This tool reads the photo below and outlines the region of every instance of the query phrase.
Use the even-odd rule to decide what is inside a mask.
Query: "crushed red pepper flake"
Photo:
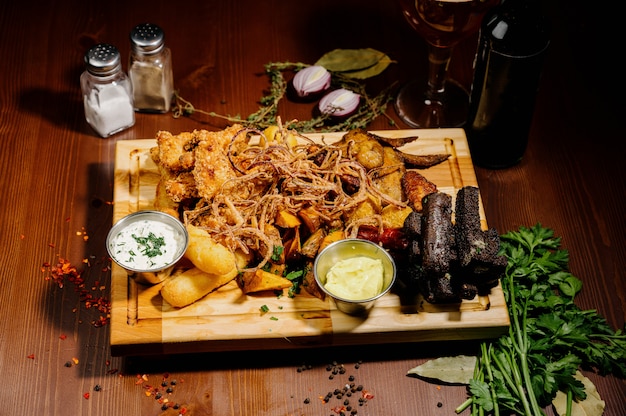
[[[41,272],[45,274],[44,279],[57,284],[59,288],[63,288],[67,282],[73,283],[80,300],[86,309],[95,309],[104,314],[91,322],[93,326],[99,327],[107,324],[110,317],[110,302],[104,297],[96,296],[87,289],[81,272],[67,260],[59,256],[55,265],[45,261],[40,268]],[[184,383],[184,379],[167,381],[170,373],[164,373],[162,382],[164,393],[160,389],[144,383],[148,381],[148,375],[137,375],[136,383],[144,388],[146,396],[154,396],[158,403],[162,405],[162,409],[171,408],[178,410],[180,416],[187,414],[187,409],[179,404],[171,401],[164,394],[171,395],[174,391],[174,386],[179,382]],[[102,291],[106,290],[106,286],[97,280],[90,287],[91,292]],[[111,259],[107,258],[108,262],[100,270],[104,273],[111,271]],[[80,361],[75,357],[65,363],[65,367],[71,367]],[[109,375],[117,374],[119,370],[116,367],[105,372]],[[88,236],[83,227],[83,232],[77,232],[77,235],[83,235],[84,240],[88,241]],[[81,262],[90,267],[91,265],[89,259],[85,258]],[[91,394],[87,392],[82,395],[87,401]],[[93,391],[101,391],[100,385],[96,385]],[[110,367],[111,361],[107,359],[105,363],[106,367]],[[62,334],[58,337],[63,340],[67,338],[66,334]],[[35,354],[29,354],[28,359],[35,359]],[[48,243],[48,247],[55,248],[55,243]],[[78,308],[72,308],[72,312],[76,313]],[[118,377],[124,377],[119,372]],[[21,235],[22,239],[26,237]]]
[[[87,232],[84,227],[81,227],[81,231],[76,231],[76,235],[78,236],[82,236],[83,240],[86,242],[89,240],[89,236]]]
[[[59,256],[57,263],[53,265],[45,261],[40,269],[45,273],[45,280],[51,281],[57,284],[59,288],[63,288],[67,282],[73,283],[75,292],[79,294],[79,299],[83,304],[86,309],[94,309],[101,314],[97,319],[92,320],[91,324],[96,327],[102,327],[109,323],[111,303],[105,296],[95,296],[93,292],[99,292],[103,291],[107,288],[98,281],[96,285],[87,287],[81,272],[69,261]],[[75,307],[72,312],[77,312]]]
[[[27,358],[32,359],[34,360],[35,358],[35,354],[29,354],[27,357]]]

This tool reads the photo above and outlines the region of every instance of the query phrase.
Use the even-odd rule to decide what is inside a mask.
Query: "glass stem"
[[[435,101],[439,101],[445,90],[445,82],[452,51],[452,47],[441,47],[435,46],[429,43],[428,46],[429,68],[428,79],[428,89],[426,92],[426,98]]]

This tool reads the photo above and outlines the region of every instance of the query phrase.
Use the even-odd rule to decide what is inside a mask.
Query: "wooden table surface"
[[[108,326],[99,326],[98,299],[107,298],[110,279],[104,241],[112,222],[113,166],[116,141],[154,137],[157,130],[183,131],[224,128],[225,122],[203,116],[176,119],[169,115],[138,114],[135,126],[109,139],[97,138],[84,119],[79,83],[85,50],[99,41],[117,45],[126,61],[129,52],[128,33],[135,24],[149,20],[162,26],[173,54],[175,84],[181,95],[200,108],[224,114],[246,115],[255,111],[268,81],[262,73],[264,63],[291,61],[311,63],[331,49],[371,47],[385,52],[397,61],[373,83],[383,86],[425,74],[425,45],[404,23],[398,9],[389,0],[268,2],[240,0],[99,2],[64,0],[52,2],[3,2],[0,6],[0,187],[2,270],[0,279],[0,376],[4,381],[0,394],[0,415],[143,415],[178,414],[161,410],[163,398],[176,403],[193,415],[330,415],[335,413],[317,397],[344,385],[349,374],[375,397],[357,411],[359,415],[451,415],[466,396],[464,386],[439,386],[406,376],[407,370],[429,358],[474,351],[473,342],[426,343],[283,351],[215,353],[156,357],[113,357],[110,352]],[[623,171],[625,94],[621,68],[611,54],[620,50],[617,17],[609,11],[586,10],[582,1],[550,0],[548,9],[554,24],[553,41],[545,69],[526,157],[518,167],[497,171],[476,168],[488,222],[501,233],[537,223],[553,228],[571,254],[571,271],[585,283],[577,304],[584,309],[597,309],[615,329],[623,327],[626,315],[625,265],[626,247],[624,207],[626,188]],[[587,373],[607,403],[606,416],[626,415],[626,381]],[[470,38],[457,48],[451,70],[458,81],[469,85],[475,40]],[[76,274],[85,283],[67,280],[62,288],[46,278],[43,265],[60,261],[77,268]],[[286,102],[280,111],[284,118],[308,119],[309,107]],[[330,380],[327,365],[345,365],[346,373]],[[370,129],[392,129],[385,117],[372,122]],[[386,114],[405,129],[390,106]],[[171,392],[160,386],[164,379]]]

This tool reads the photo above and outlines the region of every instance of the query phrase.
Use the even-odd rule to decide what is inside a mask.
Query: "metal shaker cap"
[[[160,52],[164,46],[164,32],[159,26],[149,23],[144,23],[136,26],[130,33],[131,46],[134,51],[145,54],[154,54]]]
[[[98,76],[106,76],[114,73],[121,69],[121,60],[119,51],[115,46],[108,44],[101,43],[94,46],[88,50],[84,57],[87,70],[91,73]]]

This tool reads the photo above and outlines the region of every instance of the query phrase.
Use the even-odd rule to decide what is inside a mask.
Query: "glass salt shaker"
[[[131,51],[129,66],[129,75],[133,88],[135,110],[145,112],[164,113],[170,110],[173,93],[173,74],[171,60],[171,51],[165,46],[163,30],[159,26],[149,23],[145,23],[136,26],[130,33]]]
[[[97,44],[88,50],[84,57],[86,69],[81,75],[80,80],[86,121],[100,136],[107,137],[133,126],[135,122],[131,84],[126,74],[122,71],[120,54],[116,47],[108,44]]]

